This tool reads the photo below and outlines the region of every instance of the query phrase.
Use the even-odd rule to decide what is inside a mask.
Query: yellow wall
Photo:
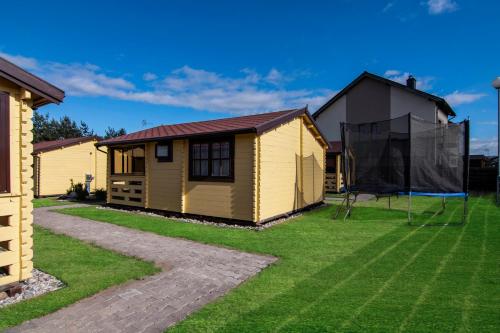
[[[185,213],[213,216],[234,219],[253,221],[253,184],[254,170],[253,166],[254,144],[254,134],[243,134],[235,136],[234,182],[186,182],[185,205]],[[188,161],[187,156],[188,148],[186,143],[185,165]]]
[[[86,142],[37,154],[36,159],[37,171],[35,175],[35,182],[36,186],[35,193],[40,196],[63,194],[67,191],[71,184],[72,179],[74,184],[79,183],[85,184],[85,174],[91,173],[95,178],[91,185],[91,190],[106,187],[106,154],[97,150],[95,146],[96,140]],[[105,151],[105,147],[100,149]]]
[[[189,181],[189,140],[173,140],[173,162],[158,162],[155,157],[155,143],[146,143],[146,176],[130,176],[110,175],[108,160],[108,202],[176,212],[258,222],[265,219],[293,211],[323,200],[324,188],[325,150],[301,116],[260,136],[253,134],[240,134],[235,136],[234,182]],[[129,191],[135,187],[129,181],[142,183],[143,192],[140,202],[131,202],[128,198],[140,196]]]
[[[260,162],[259,175],[259,191],[258,196],[259,204],[258,221],[264,220],[320,202],[324,199],[325,150],[308,127],[308,123],[301,116],[261,135],[259,145],[259,158]]]
[[[259,183],[260,191],[260,205],[259,220],[265,219],[301,208],[301,200],[302,194],[301,185],[300,162],[300,148],[301,122],[298,117],[292,121],[267,132],[261,135],[260,140],[260,179]]]
[[[325,152],[322,146],[318,142],[315,137],[315,134],[303,126],[302,137],[303,138],[302,145],[303,188],[303,206],[307,206],[324,200],[324,190],[326,159]]]
[[[148,192],[147,207],[150,208],[178,212],[182,211],[182,172],[184,149],[184,142],[180,140],[173,141],[173,155],[174,157],[172,162],[158,162],[155,156],[155,143],[150,143],[146,145],[147,170],[146,171]]]
[[[0,242],[5,246],[7,251],[0,252],[0,267],[9,267],[9,276],[0,277],[0,286],[6,284],[29,278],[33,267],[32,260],[32,224],[33,220],[32,213],[33,186],[32,151],[32,113],[30,94],[16,86],[0,78],[0,90],[10,93],[10,163],[11,193],[0,194]]]

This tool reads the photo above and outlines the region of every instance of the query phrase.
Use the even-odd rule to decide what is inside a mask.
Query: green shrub
[[[105,189],[101,188],[95,190],[95,197],[97,201],[102,201],[106,200],[106,197],[107,193]]]
[[[73,186],[73,190],[76,194],[77,198],[77,200],[85,200],[88,194],[86,190],[85,191],[85,187],[82,183],[78,183]]]

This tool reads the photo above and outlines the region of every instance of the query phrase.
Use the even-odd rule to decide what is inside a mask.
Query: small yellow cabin
[[[72,183],[81,183],[85,185],[86,175],[91,175],[93,179],[90,184],[90,190],[93,191],[106,188],[106,174],[107,158],[105,150],[98,150],[95,145],[100,140],[96,137],[85,137],[81,138],[75,138],[40,142],[34,144],[34,188],[35,196],[47,196],[63,194],[69,189]]]
[[[248,116],[157,127],[99,142],[98,146],[108,146],[108,203],[192,215],[197,215],[255,223],[262,223],[322,202],[324,198],[325,168],[325,153],[328,145],[306,108]]]
[[[32,238],[33,208],[32,204],[33,194],[33,160],[32,155],[33,147],[32,120],[33,110],[46,104],[63,102],[64,92],[4,59],[0,57],[0,290],[6,288],[11,284],[31,277],[33,265],[32,260]]]

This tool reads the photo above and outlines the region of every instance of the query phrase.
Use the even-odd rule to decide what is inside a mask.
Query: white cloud
[[[274,68],[272,68],[267,75],[265,79],[266,81],[275,85],[279,85],[287,82],[291,80],[282,73],[276,69]]]
[[[408,78],[410,74],[409,72],[402,72],[398,70],[390,69],[390,70],[385,71],[384,76],[393,81],[406,85],[406,81]],[[417,89],[423,90],[427,90],[432,88],[432,82],[434,81],[434,77],[430,76],[423,76],[421,77],[414,77],[417,81]]]
[[[157,79],[159,77],[155,74],[150,72],[147,72],[143,74],[143,80],[148,81],[152,81]]]
[[[117,75],[111,75],[95,65],[78,63],[66,64],[55,62],[41,62],[34,59],[21,56],[12,56],[8,55],[11,60],[19,65],[28,64],[33,72],[65,90],[68,95],[79,96],[102,96],[122,100],[189,108],[200,110],[238,114],[248,114],[272,111],[289,108],[301,107],[308,103],[311,111],[322,105],[333,92],[326,90],[292,89],[285,89],[282,85],[292,79],[273,68],[267,74],[262,75],[251,69],[242,69],[239,75],[230,77],[214,72],[185,66],[171,71],[163,80],[157,80],[151,75],[144,75],[142,79],[154,81],[151,88],[139,89],[129,80]]]
[[[393,7],[394,7],[395,3],[396,2],[388,2],[384,7],[382,10],[383,13],[384,11],[384,13],[388,11]]]
[[[38,74],[57,86],[59,86],[65,90],[68,95],[85,96],[102,96],[119,97],[127,91],[134,89],[134,85],[130,82],[123,78],[117,77],[113,77],[103,73],[99,67],[91,64],[66,64],[50,62],[40,66],[40,69],[34,71]]]
[[[33,70],[37,68],[38,68],[38,63],[36,59],[19,55],[13,55],[2,52],[0,52],[0,57],[2,57],[15,64],[27,70]]]
[[[477,123],[478,125],[482,125],[497,126],[498,124],[498,122],[496,121],[478,121]]]
[[[470,141],[470,146],[471,154],[497,155],[497,148],[498,142],[497,138],[482,139],[476,138],[471,138]]]
[[[449,12],[453,12],[457,10],[458,8],[458,3],[452,0],[428,0],[425,4],[428,8],[428,10],[429,14],[433,15],[437,15]]]
[[[456,106],[464,104],[469,104],[474,102],[480,99],[485,96],[486,96],[486,94],[480,93],[467,93],[456,91],[453,92],[445,96],[444,95],[445,100],[452,106]]]

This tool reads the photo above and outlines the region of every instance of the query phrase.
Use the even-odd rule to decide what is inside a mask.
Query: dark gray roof
[[[422,97],[433,101],[437,104],[440,109],[450,116],[457,116],[453,110],[446,100],[438,96],[430,94],[420,90],[411,88],[405,85],[391,80],[378,75],[373,74],[365,71],[332,98],[328,101],[322,106],[311,116],[315,119],[325,110],[336,101],[348,92],[348,91],[362,80],[366,78],[370,78],[389,85],[403,89],[406,91],[413,93]]]
[[[26,89],[34,94],[33,103],[33,108],[35,109],[45,104],[54,103],[58,104],[62,102],[65,96],[64,91],[60,89],[40,78],[28,72],[20,67],[1,57],[0,58],[0,76]]]

